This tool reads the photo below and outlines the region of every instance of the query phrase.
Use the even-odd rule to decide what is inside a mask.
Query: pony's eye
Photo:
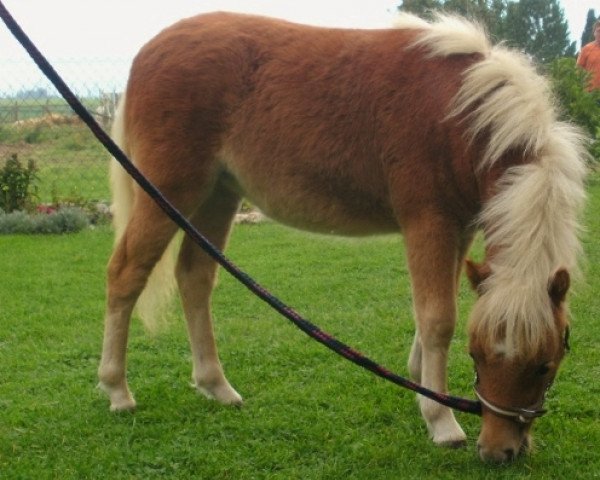
[[[543,364],[536,369],[535,374],[538,376],[543,376],[547,374],[550,370],[550,366],[549,368],[548,364]]]

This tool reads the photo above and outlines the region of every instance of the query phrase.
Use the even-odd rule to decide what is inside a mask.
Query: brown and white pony
[[[143,172],[217,246],[223,249],[241,198],[247,198],[271,218],[301,229],[347,235],[367,235],[401,231],[404,236],[413,289],[416,333],[409,361],[410,376],[432,390],[447,391],[447,353],[455,327],[458,278],[476,228],[484,230],[487,259],[481,266],[469,262],[467,272],[479,296],[470,319],[470,349],[478,374],[477,392],[484,404],[479,450],[483,460],[508,461],[528,446],[531,418],[538,415],[546,388],[551,384],[565,350],[569,273],[578,266],[578,216],[584,200],[585,142],[576,129],[557,120],[548,85],[523,55],[492,45],[479,28],[461,19],[441,16],[432,24],[412,16],[401,16],[394,29],[356,30],[318,28],[246,15],[215,13],[180,21],[151,40],[136,57],[114,129],[115,138]],[[166,252],[177,227],[116,165],[112,171],[117,242],[108,269],[108,295],[104,342],[99,374],[102,388],[109,394],[112,410],[134,409],[135,403],[126,381],[126,347],[130,317],[140,294],[147,287],[137,306],[147,322],[155,314],[174,273],[183,302],[193,356],[193,382],[203,394],[225,404],[241,404],[242,399],[224,376],[214,339],[209,302],[217,270],[216,263],[185,237],[175,266]],[[420,397],[420,409],[436,445],[463,445],[466,437],[450,409]]]

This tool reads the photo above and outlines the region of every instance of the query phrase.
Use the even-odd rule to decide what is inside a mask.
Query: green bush
[[[66,196],[58,195],[56,191],[52,191],[52,202],[38,206],[38,211],[45,209],[54,210],[59,210],[67,208],[75,208],[80,210],[85,214],[91,225],[101,225],[110,224],[112,218],[109,205],[105,202],[100,202],[93,200],[89,200],[81,195],[76,193]]]
[[[16,154],[12,154],[6,161],[4,165],[0,170],[0,208],[4,211],[8,213],[19,210],[31,210],[37,197],[37,184],[36,167],[33,160],[30,159],[26,167],[21,164]]]
[[[591,152],[596,161],[600,161],[600,90],[587,91],[586,87],[588,83],[589,75],[586,71],[576,66],[575,58],[560,58],[550,63],[549,68],[555,93],[561,105],[563,117],[576,123],[585,129],[592,139]]]
[[[21,140],[22,136],[18,130],[12,126],[4,124],[0,126],[0,142],[5,143],[15,143]]]
[[[66,207],[48,214],[44,213],[31,214],[21,211],[16,211],[9,213],[5,213],[0,210],[0,234],[58,234],[78,232],[89,226],[89,221],[86,213],[79,208],[71,207]]]
[[[37,125],[32,128],[27,129],[27,130],[24,134],[24,141],[28,144],[37,144],[42,143],[43,139],[43,125]]]

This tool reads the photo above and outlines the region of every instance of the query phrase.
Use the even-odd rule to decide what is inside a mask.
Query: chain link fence
[[[50,83],[38,70],[31,60],[24,58],[20,60],[0,60],[0,156],[0,167],[4,166],[7,160],[16,157],[24,166],[32,162],[35,167],[37,200],[41,205],[71,203],[75,204],[92,203],[107,204],[110,198],[108,183],[108,154],[76,116]],[[53,61],[54,66],[88,109],[106,130],[110,128],[116,105],[126,83],[129,61],[110,59],[80,59],[76,61]]]

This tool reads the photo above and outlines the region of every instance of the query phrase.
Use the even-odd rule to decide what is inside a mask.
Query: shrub
[[[0,233],[4,234],[21,233],[32,233],[33,229],[33,222],[30,215],[25,212],[20,211],[16,211],[11,213],[4,213],[0,214]]]
[[[38,206],[38,211],[47,210],[53,211],[68,208],[76,208],[80,210],[85,214],[92,225],[102,225],[111,223],[111,217],[110,208],[107,203],[93,200],[89,200],[82,196],[75,193],[68,196],[60,196],[53,190],[51,203]]]
[[[586,86],[588,85],[589,75],[586,71],[576,66],[575,58],[561,58],[552,62],[549,67],[555,93],[558,98],[563,109],[563,117],[581,125],[589,134],[592,139],[591,152],[596,161],[600,161],[600,90],[587,91]]]
[[[24,134],[24,141],[28,144],[40,144],[43,140],[43,134],[41,125],[37,125],[32,128],[27,129],[27,130]]]
[[[16,129],[11,126],[4,125],[0,125],[0,142],[7,143],[15,143],[21,139],[21,138]]]
[[[35,233],[53,233],[53,234],[77,232],[88,226],[89,222],[85,213],[81,209],[73,207],[67,207],[50,214],[44,215],[34,215],[33,218],[37,220]]]
[[[37,197],[37,187],[36,183],[38,179],[36,175],[36,168],[33,160],[29,160],[27,167],[23,167],[16,154],[12,154],[6,161],[4,165],[0,170],[0,208],[4,211],[8,213],[18,210],[31,210]]]
[[[28,214],[22,211],[16,211],[9,213],[5,213],[0,210],[0,234],[55,234],[72,233],[77,232],[89,226],[89,221],[86,214],[80,208],[72,207],[68,207],[49,213]]]

